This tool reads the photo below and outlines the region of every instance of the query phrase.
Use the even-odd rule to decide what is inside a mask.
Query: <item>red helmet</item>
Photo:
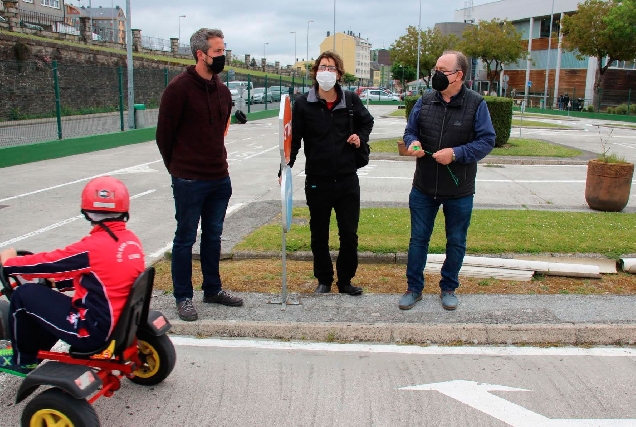
[[[130,203],[129,193],[125,185],[117,179],[109,176],[104,176],[95,178],[88,182],[82,191],[81,206],[82,211],[99,212],[127,213],[129,209]]]

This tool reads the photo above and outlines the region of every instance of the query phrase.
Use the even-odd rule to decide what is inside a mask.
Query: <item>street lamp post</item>
[[[336,0],[334,0],[334,20],[333,35],[334,39],[333,46],[333,50],[335,54],[336,50]]]
[[[294,34],[294,65],[296,64],[297,60],[297,50],[296,35],[296,31],[289,32]]]
[[[308,70],[307,63],[309,59],[308,58],[308,41],[309,25],[314,22],[313,20],[309,20],[307,26],[307,38],[306,42],[307,44],[306,51],[305,66],[306,73],[305,74],[305,78],[308,78]]]
[[[420,91],[420,65],[421,35],[421,0],[420,0],[419,5],[419,11],[418,32],[418,42],[417,63],[417,69],[416,73],[417,83],[417,93],[419,97]]]
[[[186,15],[180,15],[178,18],[179,26],[178,35],[179,39],[179,43],[181,43],[180,32],[180,22],[181,18],[186,18]]]
[[[548,43],[547,59],[545,79],[544,88],[544,109],[547,109],[547,99],[548,85],[550,66],[550,53],[551,49],[552,31],[554,12],[554,0],[552,0],[552,6],[550,20],[549,38]]]

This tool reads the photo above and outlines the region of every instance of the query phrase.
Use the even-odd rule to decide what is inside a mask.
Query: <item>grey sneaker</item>
[[[416,293],[409,290],[400,298],[399,303],[399,309],[404,310],[408,310],[415,306],[416,302],[420,301],[422,298],[422,293]]]
[[[179,318],[185,321],[194,321],[198,319],[198,315],[196,310],[190,298],[187,298],[182,301],[178,302],[177,305],[178,314]]]
[[[442,305],[444,309],[449,310],[455,310],[457,307],[458,303],[458,299],[454,293],[454,291],[441,291],[440,298],[441,296]]]
[[[204,303],[215,303],[228,306],[238,307],[243,305],[243,300],[239,297],[234,296],[227,292],[222,290],[215,295],[204,295],[203,300]]]

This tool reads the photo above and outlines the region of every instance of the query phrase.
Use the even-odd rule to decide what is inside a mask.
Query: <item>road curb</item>
[[[173,320],[171,334],[205,337],[253,338],[302,341],[339,342],[365,342],[403,344],[477,345],[633,345],[636,341],[636,325],[626,324],[534,324],[524,325],[502,324],[410,324],[406,323],[390,324],[383,323],[373,324],[334,322],[305,323],[244,321],[237,322],[233,321],[203,320],[192,322]]]

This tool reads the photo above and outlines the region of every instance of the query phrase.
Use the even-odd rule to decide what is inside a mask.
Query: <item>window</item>
[[[33,3],[33,0],[21,0],[25,3]]]
[[[41,0],[41,5],[44,6],[59,9],[60,7],[59,0]]]

